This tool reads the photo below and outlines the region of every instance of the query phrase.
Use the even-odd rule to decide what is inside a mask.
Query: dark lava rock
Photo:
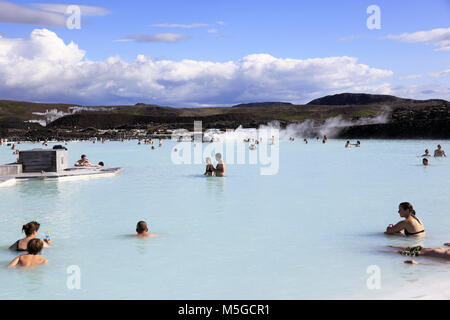
[[[330,95],[310,101],[307,105],[358,105],[381,104],[379,103],[387,104],[408,103],[410,104],[427,102],[430,103],[435,102],[444,103],[447,101],[438,99],[426,100],[418,100],[398,98],[398,97],[387,95],[379,95],[359,93],[342,93],[340,94]]]

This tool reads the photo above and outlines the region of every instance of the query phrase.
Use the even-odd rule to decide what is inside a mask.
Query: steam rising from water
[[[322,137],[326,135],[331,138],[336,136],[343,127],[372,124],[379,124],[388,122],[388,112],[383,112],[382,114],[372,117],[361,118],[355,121],[346,120],[339,116],[327,119],[324,123],[318,123],[313,120],[306,120],[301,122],[290,124],[285,128],[281,128],[279,121],[273,121],[266,125],[261,125],[258,129],[252,128],[243,128],[240,125],[237,129],[224,132],[220,132],[219,130],[206,130],[204,136],[204,141],[211,141],[212,138],[215,141],[223,141],[236,140],[241,141],[245,139],[256,139],[263,134],[261,134],[261,130],[279,130],[279,138],[282,140],[286,140],[292,137],[295,138],[309,138]],[[269,138],[272,134],[268,134]]]

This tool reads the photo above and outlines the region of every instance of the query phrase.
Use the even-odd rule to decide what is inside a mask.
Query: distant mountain
[[[379,104],[383,103],[393,105],[413,104],[432,103],[445,103],[448,101],[439,99],[422,100],[406,99],[388,95],[367,94],[361,93],[342,93],[340,94],[330,95],[310,101],[307,105],[337,105],[341,106],[346,105],[360,105]]]
[[[253,103],[247,103],[235,105],[234,104],[233,108],[244,107],[272,107],[289,106],[293,106],[293,104],[288,102],[255,102]]]

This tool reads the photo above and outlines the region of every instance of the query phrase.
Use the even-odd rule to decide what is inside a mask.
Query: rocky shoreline
[[[332,138],[355,139],[450,139],[450,103],[444,100],[419,100],[403,99],[391,96],[343,93],[314,100],[305,105],[296,105],[280,102],[271,102],[243,104],[225,108],[176,108],[139,104],[134,106],[92,107],[92,111],[85,111],[72,114],[68,113],[44,126],[13,115],[1,115],[2,107],[0,103],[0,138],[14,141],[87,140],[93,138],[115,140],[132,138],[136,139],[169,138],[173,130],[184,129],[193,132],[194,121],[202,121],[202,130],[213,129],[226,130],[240,128],[255,128],[275,122],[282,128],[307,121],[314,124],[307,132],[303,132],[298,137],[315,137],[324,133],[323,125],[327,120],[334,119],[345,120],[345,124],[331,130],[328,136]],[[27,103],[27,107],[42,110],[49,105]],[[8,101],[8,111],[19,107]],[[27,109],[28,117],[34,113]],[[99,108],[109,111],[99,112]],[[21,102],[13,102],[19,106]],[[88,106],[83,108],[89,110]]]

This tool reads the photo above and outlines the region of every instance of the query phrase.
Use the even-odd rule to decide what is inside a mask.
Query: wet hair
[[[104,165],[104,163],[102,162],[100,162],[97,164],[103,167]]]
[[[423,157],[423,161],[422,161],[424,165],[427,164],[428,164],[428,159],[424,158]]]
[[[438,148],[442,148],[440,144],[437,145]]]
[[[82,156],[81,154],[81,159],[86,157],[87,156],[83,154]]]
[[[44,245],[42,240],[37,238],[34,238],[29,241],[27,245],[27,250],[29,254],[35,255],[39,254],[42,250]]]
[[[412,204],[411,204],[408,202],[403,202],[398,205],[404,210],[408,210],[412,213],[411,214],[415,215],[416,213],[414,209],[413,208]]]
[[[29,236],[31,235],[39,230],[40,225],[38,222],[34,221],[28,223],[24,225],[23,224],[22,231],[27,235],[25,236]]]
[[[140,234],[141,233],[145,232],[148,228],[147,223],[144,221],[139,221],[137,224],[136,228],[136,232]]]

